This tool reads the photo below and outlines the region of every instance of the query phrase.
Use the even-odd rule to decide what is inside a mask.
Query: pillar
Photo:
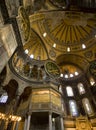
[[[53,113],[49,112],[49,130],[52,130],[52,114]]]
[[[6,130],[8,125],[8,121],[4,120],[1,120],[0,129],[1,130]]]
[[[24,130],[28,129],[27,128],[27,118],[25,118],[24,126]]]
[[[64,125],[63,116],[60,116],[60,120],[61,126],[61,130],[64,130]]]
[[[31,115],[28,115],[27,124],[26,130],[29,130],[30,126]]]
[[[17,121],[15,126],[15,130],[18,130],[19,124],[19,122]]]

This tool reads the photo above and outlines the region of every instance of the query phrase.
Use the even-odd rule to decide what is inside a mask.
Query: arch
[[[88,67],[89,67],[89,62],[81,56],[80,56],[73,54],[61,54],[63,55],[59,55],[56,59],[56,63],[61,66],[62,66],[67,63],[67,64],[71,65],[69,64],[73,64],[73,65],[78,67],[82,72],[86,72]]]
[[[21,93],[21,98],[25,100],[27,100],[29,97],[32,91],[32,87],[30,86],[26,86],[28,87],[25,87],[22,94]]]
[[[15,98],[15,97],[17,93],[18,87],[18,83],[15,79],[11,79],[8,83],[7,85],[3,86],[3,89],[8,93],[8,97],[9,99],[7,100],[10,100],[14,98]]]

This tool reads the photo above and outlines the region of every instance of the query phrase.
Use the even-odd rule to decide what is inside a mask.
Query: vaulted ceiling
[[[28,50],[27,51],[27,59],[30,58],[32,63],[32,59],[43,62],[47,60],[52,60],[56,62],[59,66],[61,71],[61,73],[65,73],[66,71],[72,73],[77,70],[81,73],[82,72],[86,73],[88,70],[91,62],[95,62],[96,58],[96,18],[95,7],[95,3],[90,3],[87,1],[82,1],[82,4],[79,0],[78,3],[76,0],[72,1],[66,0],[65,1],[61,0],[62,1],[56,0],[45,0],[47,1],[41,0],[34,0],[32,1],[28,0],[24,0],[19,2],[15,1],[17,2],[10,2],[7,1],[7,6],[9,13],[9,17],[11,18],[15,16],[18,24],[21,38],[24,51]],[[13,4],[15,8],[12,8],[12,3],[14,3]],[[25,59],[23,54],[23,60],[26,59],[26,56]],[[26,63],[29,60],[25,60]],[[86,2],[86,6],[84,6],[85,4]],[[11,8],[9,8],[9,4],[10,6]],[[16,54],[14,57],[16,58]]]
[[[84,72],[88,71],[88,69],[90,62],[94,60],[96,57],[96,14],[91,12],[81,11],[78,7],[78,10],[76,5],[73,5],[74,8],[70,9],[67,6],[68,3],[62,1],[61,3],[54,1],[53,3],[51,0],[44,3],[44,1],[40,2],[40,4],[38,0],[37,4],[35,0],[33,9],[32,4],[30,4],[30,9],[28,10],[29,6],[27,2],[24,2],[24,6],[20,7],[17,19],[18,19],[19,27],[21,31],[22,39],[24,47],[24,50],[28,50],[28,53],[29,57],[32,56],[37,60],[42,60],[42,61],[50,59],[57,62],[57,64],[60,66],[62,74],[66,68],[69,72],[75,71],[80,69]],[[67,65],[71,67],[67,68]],[[75,70],[74,68],[73,66],[75,66]]]

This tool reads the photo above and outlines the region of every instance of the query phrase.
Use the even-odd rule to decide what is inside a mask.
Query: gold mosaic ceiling
[[[47,43],[51,46],[55,43],[57,44],[57,45],[56,49],[60,51],[66,52],[67,49],[65,48],[70,47],[71,51],[78,51],[82,50],[82,44],[85,44],[87,48],[91,45],[91,47],[93,43],[94,45],[94,39],[96,27],[96,15],[89,14],[85,14],[80,12],[73,12],[65,11],[67,12],[61,11],[57,11],[53,12],[50,12],[42,14],[41,13],[42,18],[38,23],[37,21],[37,25],[39,29],[41,34],[43,34],[45,31],[47,34],[47,35],[45,39]]]
[[[52,12],[48,12],[38,13],[34,14],[29,17],[31,30],[30,33],[30,34],[26,43],[24,46],[24,48],[29,50],[29,55],[34,54],[34,58],[36,59],[36,57],[40,56],[42,61],[49,58],[54,59],[61,54],[65,54],[67,53],[71,54],[72,53],[79,54],[84,56],[84,52],[88,53],[87,52],[87,50],[91,47],[92,50],[90,51],[94,51],[91,53],[94,53],[96,49],[95,50],[94,46],[96,39],[96,16],[95,14],[86,13],[69,11],[50,11]],[[84,46],[84,48],[81,47]],[[55,48],[54,46],[55,43]],[[68,50],[69,47],[69,52]],[[81,52],[82,50],[82,54]]]
[[[60,67],[63,68],[63,66],[66,66],[65,71],[67,67],[66,65],[71,66],[67,69],[69,70],[69,69],[73,71],[74,67],[73,66],[77,66],[76,67],[75,71],[81,69],[82,71],[86,71],[90,61],[94,60],[96,51],[96,14],[73,11],[56,10],[52,11],[43,11],[34,13],[30,15],[29,14],[29,19],[26,15],[28,14],[22,15],[22,12],[19,16],[23,19],[23,22],[19,23],[19,26],[21,23],[21,32],[24,46],[24,50],[28,49],[28,56],[34,55],[33,56],[33,58],[37,60],[44,60],[42,61],[49,59],[55,60]]]

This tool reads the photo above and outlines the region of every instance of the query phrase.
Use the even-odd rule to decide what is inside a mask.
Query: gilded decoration
[[[28,49],[29,53],[28,52],[29,57],[31,54],[34,54],[34,59],[38,60],[39,57],[39,60],[44,60],[48,59],[48,53],[46,48],[43,42],[43,41],[37,33],[32,29],[30,31],[30,38],[26,43],[24,46],[24,50]]]
[[[64,52],[66,51],[68,46],[70,46],[71,51],[78,51],[82,50],[82,46],[80,46],[84,43],[88,48],[91,44],[91,46],[94,44],[95,40],[94,38],[95,34],[94,30],[96,29],[96,21],[95,23],[96,18],[95,14],[86,14],[81,12],[77,12],[71,11],[73,12],[68,11],[62,12],[64,11],[56,11],[52,12],[48,12],[42,13],[44,15],[44,19],[43,19],[38,22],[37,23],[40,32],[42,35],[45,31],[47,34],[47,38],[43,40],[45,40],[51,47],[55,42],[57,45],[56,50]],[[36,15],[37,17],[37,14]]]
[[[18,10],[18,13],[20,17],[21,21],[21,28],[23,32],[25,42],[26,41],[29,39],[30,33],[30,24],[29,17],[26,11],[23,7],[24,6],[20,6]]]
[[[61,96],[56,92],[52,90],[44,89],[45,90],[39,89],[38,90],[34,90],[32,93],[32,97],[31,101],[33,104],[38,103],[42,103],[40,104],[45,103],[50,103],[50,102],[54,105],[60,107],[61,107]]]
[[[87,117],[85,117],[81,116],[77,118],[76,121],[76,130],[93,130],[93,129],[90,122]]]

